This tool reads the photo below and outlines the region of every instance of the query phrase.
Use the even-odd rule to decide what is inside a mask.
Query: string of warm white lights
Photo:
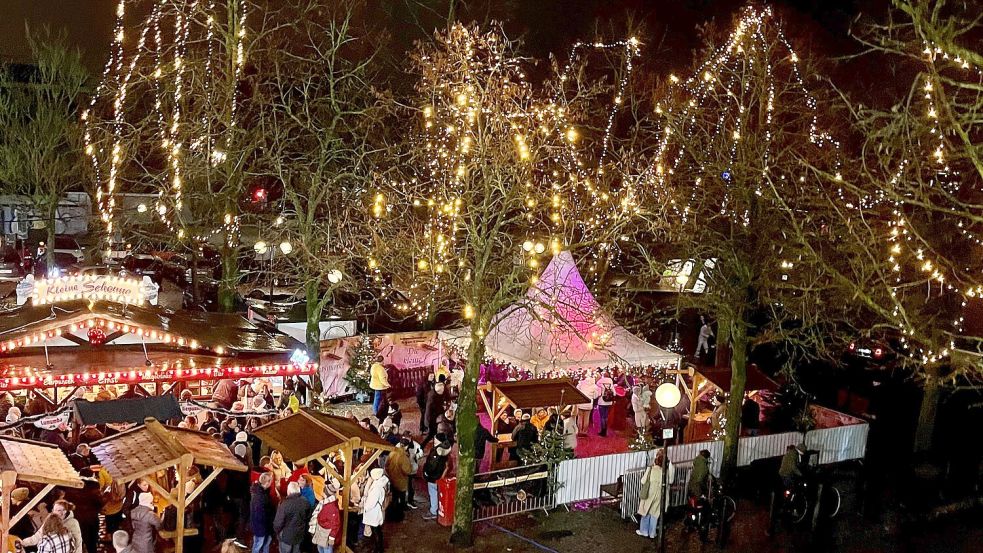
[[[118,4],[114,43],[98,89],[83,117],[86,121],[86,152],[92,160],[98,185],[97,199],[101,217],[110,237],[114,232],[115,205],[121,172],[135,152],[124,152],[123,144],[131,111],[143,108],[128,104],[128,97],[133,88],[135,74],[141,59],[150,58],[153,70],[146,71],[147,86],[153,89],[157,140],[166,160],[164,176],[153,211],[142,204],[139,213],[150,213],[180,239],[187,234],[183,219],[185,166],[192,155],[199,156],[214,165],[225,161],[227,154],[220,148],[221,138],[212,135],[196,136],[202,128],[233,128],[237,124],[239,97],[238,86],[233,84],[229,95],[228,120],[215,125],[206,107],[213,107],[216,91],[214,82],[222,66],[215,59],[219,52],[230,58],[232,84],[240,81],[246,58],[246,0],[228,0],[229,6],[215,0],[201,1],[157,0],[141,27],[139,40],[132,50],[124,48],[124,0]],[[221,50],[223,44],[217,9],[228,9],[232,15],[227,32],[234,37],[233,45]],[[97,116],[108,91],[113,91],[111,123],[103,125]],[[189,103],[186,97],[194,86],[200,87],[205,101]],[[98,146],[97,130],[102,131],[111,147],[108,152]],[[238,217],[219,226],[219,231],[237,228]],[[191,74],[192,66],[199,63],[204,70],[201,76]],[[200,110],[200,124],[194,116],[194,109]]]

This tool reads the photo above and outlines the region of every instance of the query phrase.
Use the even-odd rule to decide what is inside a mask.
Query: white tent
[[[525,299],[500,312],[495,319],[496,323],[486,338],[486,351],[489,356],[536,371],[557,368],[599,367],[614,364],[624,366],[677,366],[681,359],[679,355],[654,346],[629,332],[602,309],[584,282],[569,252],[564,251],[555,255],[540,277],[537,284],[529,288]],[[441,340],[464,349],[470,339],[469,328],[440,331]]]

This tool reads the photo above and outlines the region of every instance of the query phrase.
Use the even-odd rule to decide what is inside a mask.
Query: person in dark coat
[[[312,511],[311,506],[301,493],[300,487],[297,482],[292,482],[288,485],[286,498],[280,503],[275,516],[273,526],[278,539],[279,547],[279,553],[300,553],[302,544],[306,536]]]
[[[510,459],[521,462],[520,451],[527,449],[533,444],[539,441],[538,430],[530,423],[531,417],[528,413],[522,414],[522,419],[520,423],[513,432],[512,437],[515,445],[510,450]]]
[[[438,432],[438,419],[444,412],[444,397],[443,395],[445,387],[443,383],[438,382],[428,394],[424,417],[426,421],[426,429],[427,435],[422,444],[425,447],[435,436]]]
[[[479,421],[475,433],[475,457],[476,467],[475,471],[479,472],[481,464],[484,458],[487,443],[498,443],[498,439],[489,432]]]
[[[250,487],[250,512],[249,523],[253,538],[252,553],[268,553],[273,539],[273,522],[275,514],[275,508],[270,493],[273,477],[271,473],[266,472],[261,474],[258,480]]]
[[[742,405],[741,424],[745,433],[750,436],[757,436],[760,424],[760,405],[753,399],[747,396]]]
[[[433,385],[435,378],[434,374],[431,372],[416,386],[416,401],[420,411],[420,425],[419,430],[422,433],[427,431],[425,414],[429,392],[433,389]]]

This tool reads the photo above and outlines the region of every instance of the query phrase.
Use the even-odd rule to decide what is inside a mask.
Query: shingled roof
[[[195,464],[246,472],[247,467],[236,458],[223,443],[201,432],[163,426],[154,419],[147,419],[144,425],[93,443],[92,450],[100,463],[115,480],[128,482],[177,464],[183,455],[190,454]]]
[[[272,449],[278,450],[288,459],[296,463],[302,463],[312,458],[322,455],[351,441],[354,447],[368,447],[377,449],[392,450],[392,446],[379,436],[363,428],[350,419],[322,413],[309,409],[303,409],[285,418],[277,419],[256,429],[252,432]]]
[[[581,404],[591,402],[588,398],[581,393],[569,379],[538,379],[512,382],[492,383],[489,386],[495,389],[517,408],[522,409]]]
[[[0,471],[12,471],[16,473],[19,481],[31,482],[78,488],[83,486],[80,476],[71,464],[62,450],[51,444],[37,442],[3,435],[0,439]]]

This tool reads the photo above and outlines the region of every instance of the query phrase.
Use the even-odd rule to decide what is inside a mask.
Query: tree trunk
[[[927,451],[932,448],[935,428],[936,417],[941,391],[938,365],[927,365],[925,369],[926,373],[926,380],[923,387],[923,394],[915,436],[914,449],[915,453]]]
[[[325,303],[318,296],[319,289],[317,281],[311,280],[305,284],[306,316],[305,342],[312,361],[319,361],[320,330],[319,325]],[[320,398],[324,385],[318,372],[311,376],[310,386],[315,397]]]
[[[725,487],[731,487],[737,464],[738,451],[740,435],[741,409],[746,385],[747,341],[747,330],[742,320],[730,325],[731,359],[730,365],[732,372],[730,393],[726,410],[727,421],[725,426],[724,447],[721,471],[721,480]]]
[[[236,286],[238,283],[238,266],[237,249],[227,245],[222,250],[222,277],[219,286],[218,297],[219,309],[223,312],[230,313],[235,311],[236,305]]]
[[[459,457],[454,518],[451,536],[451,543],[457,546],[470,547],[473,543],[473,488],[476,465],[475,458],[475,434],[478,423],[476,397],[480,366],[485,354],[484,338],[476,333],[479,327],[477,322],[473,322],[464,378],[458,400],[458,424],[457,429],[459,445]]]
[[[57,209],[59,200],[56,196],[53,200],[49,200],[46,210],[46,223],[47,237],[46,242],[47,246],[46,251],[46,267],[49,272],[56,267],[55,254],[56,223],[57,215]]]
[[[715,361],[714,366],[717,367],[726,367],[730,362],[730,330],[728,326],[718,323],[718,327],[716,339]]]

